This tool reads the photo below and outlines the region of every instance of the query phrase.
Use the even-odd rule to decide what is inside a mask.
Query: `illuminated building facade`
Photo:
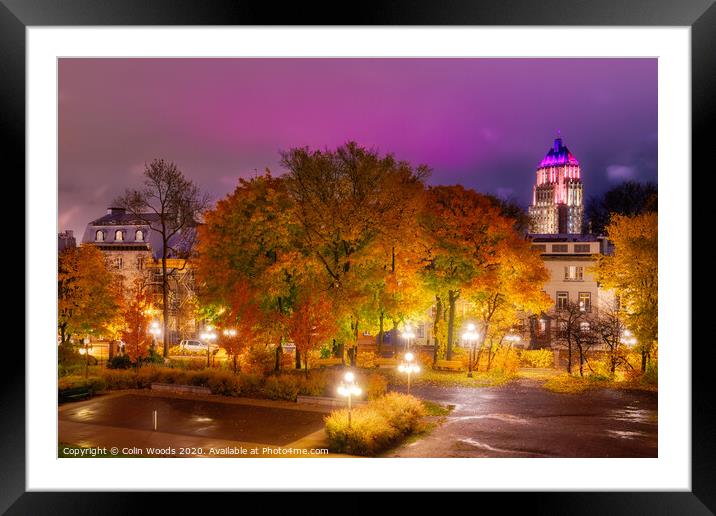
[[[563,143],[561,137],[557,137],[536,171],[536,183],[533,189],[533,202],[529,209],[530,225],[530,232],[537,234],[578,234],[582,232],[583,209],[583,187],[579,162]]]

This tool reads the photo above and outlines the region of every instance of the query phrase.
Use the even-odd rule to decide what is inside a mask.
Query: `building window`
[[[577,266],[571,265],[569,266],[565,266],[564,270],[565,274],[564,275],[564,279],[568,281],[583,281],[583,266]]]
[[[96,233],[96,241],[104,241],[104,233],[102,230],[98,230]]]
[[[557,337],[559,338],[563,338],[567,337],[567,322],[562,320],[559,320],[557,326]]]
[[[122,230],[119,230],[115,231],[115,241],[123,241],[123,234]]]
[[[580,322],[580,330],[582,333],[586,333],[590,331],[590,323],[587,321],[584,321]]]
[[[545,335],[547,327],[547,323],[545,319],[539,319],[537,322],[537,333],[540,337],[541,336]]]
[[[579,292],[579,306],[581,311],[591,312],[591,292]]]
[[[552,247],[552,252],[555,253],[567,253],[568,251],[568,245],[566,244],[553,244]]]
[[[542,244],[536,244],[532,245],[532,249],[533,249],[540,252],[546,252],[546,245]]]
[[[421,339],[425,337],[425,325],[426,324],[422,323],[417,326],[416,337]]]
[[[136,262],[136,267],[139,271],[143,270],[143,268],[144,258],[140,256],[141,257],[137,257]]]
[[[142,230],[137,230],[135,234],[135,240],[138,241],[143,241],[144,239],[144,234]]]
[[[556,292],[556,308],[558,311],[566,309],[569,301],[569,297],[568,292]]]
[[[589,253],[590,251],[590,244],[575,244],[574,249],[575,253]]]
[[[112,262],[112,265],[114,269],[118,270],[122,270],[123,268],[123,258],[121,257],[115,257]]]

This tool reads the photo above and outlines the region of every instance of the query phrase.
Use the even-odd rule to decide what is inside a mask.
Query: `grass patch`
[[[503,385],[509,382],[515,378],[515,374],[504,373],[500,371],[482,372],[473,372],[473,377],[468,377],[466,372],[439,371],[428,368],[424,368],[416,375],[411,378],[411,386],[466,387],[471,387],[475,388],[484,387],[494,387]],[[395,370],[388,370],[380,373],[386,375],[390,386],[407,386],[407,379],[405,375]]]
[[[564,373],[558,375],[549,377],[542,385],[542,387],[552,392],[574,394],[580,394],[591,389],[607,389],[634,390],[650,392],[658,392],[658,386],[638,380],[617,381],[598,375],[591,375],[583,377]]]
[[[426,400],[422,400],[423,405],[427,416],[435,416],[440,417],[449,415],[452,411],[454,409],[453,405],[444,406],[434,402]]]

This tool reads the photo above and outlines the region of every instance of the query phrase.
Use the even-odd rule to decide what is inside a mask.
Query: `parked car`
[[[180,342],[180,349],[188,351],[202,351],[206,352],[208,348],[213,352],[218,351],[219,346],[214,343],[205,343],[199,340],[185,339]]]

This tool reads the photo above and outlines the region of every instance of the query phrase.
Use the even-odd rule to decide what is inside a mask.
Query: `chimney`
[[[107,214],[123,214],[126,212],[126,208],[116,207],[109,207],[107,210]]]

